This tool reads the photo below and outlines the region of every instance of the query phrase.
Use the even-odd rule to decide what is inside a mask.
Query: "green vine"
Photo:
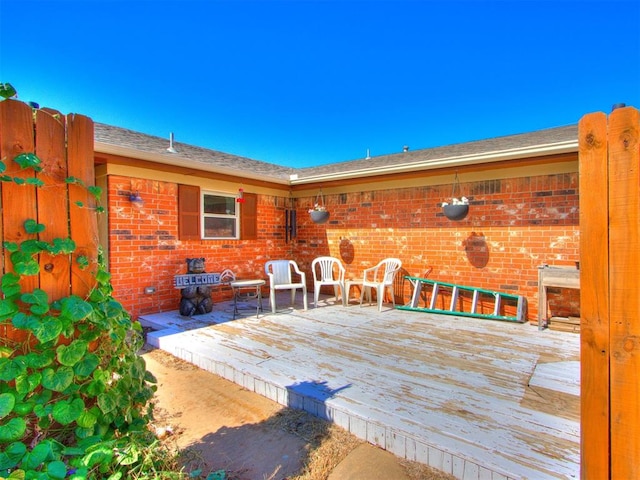
[[[8,252],[13,271],[1,276],[0,327],[10,326],[22,333],[24,340],[16,341],[0,337],[0,478],[21,479],[61,479],[184,478],[184,474],[161,474],[164,459],[158,453],[157,439],[149,432],[148,424],[152,417],[151,403],[156,381],[146,369],[144,359],[137,354],[143,343],[141,328],[112,296],[111,275],[106,271],[101,252],[98,259],[94,287],[86,298],[73,295],[52,301],[43,289],[23,290],[20,279],[40,274],[39,255],[43,254],[71,256],[77,247],[71,238],[59,238],[47,243],[37,238],[46,228],[31,218],[22,223],[27,239],[20,242],[3,242],[4,249]],[[41,171],[41,162],[34,153],[24,153],[13,159],[21,168]],[[3,182],[29,183],[42,188],[41,182],[1,175]],[[0,96],[15,95],[15,90],[8,84],[0,84]],[[76,260],[81,268],[88,268],[89,259],[79,256]],[[89,186],[88,191],[98,199],[99,189]],[[79,180],[70,177],[67,182],[83,186]],[[6,165],[0,161],[0,175],[6,170]]]

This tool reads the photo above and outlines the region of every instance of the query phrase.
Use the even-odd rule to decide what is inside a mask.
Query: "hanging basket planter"
[[[322,190],[317,195],[315,204],[313,208],[309,209],[309,213],[312,221],[317,224],[321,224],[325,223],[329,220],[330,214],[327,210],[323,200]]]
[[[317,210],[311,210],[310,213],[311,219],[314,223],[318,224],[322,224],[327,222],[328,221],[330,217],[330,213],[328,211],[324,210],[325,211]]]
[[[460,194],[460,184],[457,172],[456,173],[452,190],[452,203],[443,202],[442,205],[444,215],[450,220],[455,221],[459,221],[465,218],[469,212],[469,205],[467,197],[462,197],[459,199],[455,197],[456,188]]]
[[[459,221],[463,219],[468,215],[469,209],[469,204],[454,204],[452,205],[443,205],[443,211],[444,215],[450,220],[455,221]]]

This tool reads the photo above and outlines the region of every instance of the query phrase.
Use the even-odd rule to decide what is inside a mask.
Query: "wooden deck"
[[[156,329],[148,334],[148,343],[280,403],[305,410],[336,423],[360,437],[399,456],[425,463],[465,480],[576,478],[580,477],[579,364],[579,334],[536,329],[533,325],[396,310],[387,306],[379,313],[376,306],[334,305],[331,299],[321,299],[318,307],[303,311],[300,304],[271,315],[265,300],[265,314],[256,319],[255,309],[234,321],[232,303],[217,304],[211,314],[189,318],[181,317],[177,311],[141,317],[142,324]],[[288,305],[283,296],[279,305]]]

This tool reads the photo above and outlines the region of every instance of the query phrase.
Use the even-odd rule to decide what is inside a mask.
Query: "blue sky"
[[[402,151],[404,144],[413,150],[577,123],[584,114],[610,110],[614,102],[640,107],[640,1],[614,1],[431,1],[335,0],[117,1],[0,0],[0,82],[9,82],[18,90],[19,98],[67,113],[80,113],[101,122],[167,138],[174,131],[175,140],[282,165],[302,167],[357,159]]]

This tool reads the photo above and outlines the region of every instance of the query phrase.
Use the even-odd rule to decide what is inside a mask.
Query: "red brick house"
[[[401,258],[404,275],[423,276],[430,269],[429,278],[526,296],[529,304],[528,320],[537,319],[538,265],[572,266],[579,260],[578,141],[577,125],[428,149],[409,151],[310,168],[293,169],[188,145],[103,124],[95,124],[95,154],[97,185],[104,187],[106,214],[100,228],[117,297],[133,316],[177,309],[181,293],[173,287],[173,275],[186,273],[186,257],[204,257],[209,273],[231,268],[240,278],[265,278],[264,262],[274,258],[293,258],[307,273],[315,256],[330,255],[341,258],[350,277],[360,278],[362,270],[389,256]],[[451,221],[442,214],[441,202],[451,202],[452,193],[470,199],[470,213],[462,221]],[[573,290],[556,291],[555,314],[579,315],[579,294]],[[326,224],[313,224],[307,210],[321,198],[332,216]],[[457,173],[461,190],[452,192]],[[230,295],[222,289],[217,296]]]

